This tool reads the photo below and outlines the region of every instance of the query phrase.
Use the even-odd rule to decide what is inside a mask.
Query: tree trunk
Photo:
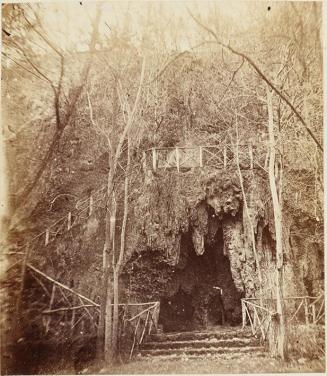
[[[119,315],[119,272],[116,267],[115,270],[113,274],[113,316],[112,323],[113,321],[112,330],[112,349],[113,357],[116,358],[118,349],[118,337]]]
[[[256,244],[256,240],[255,236],[253,223],[251,219],[250,213],[244,188],[242,172],[241,171],[239,159],[239,144],[238,125],[237,116],[236,119],[236,146],[235,150],[236,162],[237,171],[238,173],[243,200],[245,212],[248,220],[248,224],[250,228],[251,240],[253,253],[255,258],[258,275],[260,294],[260,302],[262,306],[262,300],[263,296],[262,291],[262,277],[260,265]]]
[[[128,206],[129,184],[130,165],[131,159],[131,150],[130,140],[128,139],[127,157],[127,161],[125,177],[124,186],[124,209],[122,225],[121,229],[120,250],[119,257],[114,269],[113,280],[113,291],[114,295],[113,314],[113,331],[112,335],[113,341],[112,345],[113,349],[113,354],[115,358],[117,356],[118,348],[118,339],[119,317],[119,276],[125,252],[125,248],[126,228],[128,216],[129,204]]]
[[[99,323],[98,327],[97,350],[97,355],[99,359],[104,359],[110,363],[117,354],[118,334],[118,310],[119,298],[118,294],[119,276],[120,267],[123,259],[125,247],[125,238],[128,209],[128,197],[130,165],[130,145],[129,132],[132,126],[140,98],[143,83],[145,70],[145,58],[143,60],[139,86],[133,108],[129,113],[128,119],[125,125],[123,132],[119,134],[117,138],[113,134],[111,138],[111,146],[109,152],[109,171],[107,187],[107,194],[108,200],[106,218],[105,241],[103,256],[103,263],[104,267],[103,276]],[[115,192],[114,187],[117,164],[121,156],[123,144],[127,136],[128,142],[128,156],[125,176],[124,201],[124,212],[121,233],[121,237],[119,257],[117,263],[115,261],[115,241],[116,211]],[[112,118],[112,124],[116,125],[116,117],[118,113],[118,99],[121,100],[119,96],[119,82],[115,80],[113,99],[114,108]],[[110,278],[109,259],[110,251],[112,256],[111,270],[113,271],[112,279]],[[108,285],[112,282],[113,291],[108,293]],[[113,296],[113,306],[111,301]],[[110,334],[111,338],[107,338]]]
[[[287,358],[287,341],[285,321],[285,317],[283,295],[283,254],[282,231],[282,215],[281,206],[278,195],[277,187],[275,179],[275,159],[276,155],[274,127],[272,94],[267,86],[268,123],[269,147],[269,181],[272,198],[274,217],[276,244],[276,307],[277,315],[275,323],[276,333],[276,339],[277,345],[276,352],[283,360]]]
[[[103,345],[104,353],[104,359],[106,363],[107,364],[111,364],[113,360],[114,356],[112,344],[112,334],[113,330],[112,325],[112,307],[113,309],[112,300],[112,292],[108,288],[107,295],[107,299],[105,309],[105,318],[104,339],[104,347]],[[109,282],[110,278],[108,278]]]
[[[112,360],[112,291],[110,291],[114,264],[110,259],[110,255],[114,258],[115,250],[114,246],[115,242],[116,206],[114,192],[114,188],[117,159],[116,152],[114,145],[116,140],[114,133],[111,140],[111,148],[108,135],[108,151],[109,155],[108,160],[108,164],[109,170],[107,182],[107,202],[105,222],[105,241],[103,251],[103,268],[102,285],[99,320],[97,338],[97,356],[99,360],[104,360],[109,364]],[[111,119],[113,129],[117,125],[118,105],[117,80],[115,78],[115,83],[113,89],[113,109]]]
[[[97,358],[102,360],[105,358],[105,354],[108,342],[107,336],[112,331],[107,328],[107,319],[109,316],[110,309],[108,296],[110,297],[109,287],[111,270],[112,266],[109,261],[109,256],[113,241],[113,230],[112,226],[113,222],[113,218],[115,218],[115,213],[112,212],[115,207],[112,196],[113,184],[113,176],[114,172],[112,166],[112,157],[109,155],[109,164],[110,168],[107,185],[107,203],[105,223],[105,242],[103,252],[103,269],[102,284],[100,307],[100,311],[97,338]]]

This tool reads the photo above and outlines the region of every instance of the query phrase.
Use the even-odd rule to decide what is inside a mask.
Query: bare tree
[[[230,44],[226,44],[221,41],[216,33],[211,29],[202,23],[189,11],[188,11],[193,20],[201,27],[207,31],[210,35],[214,37],[214,41],[203,42],[203,44],[208,44],[212,43],[216,44],[220,46],[224,49],[241,58],[249,64],[263,81],[275,92],[290,109],[295,116],[313,141],[317,146],[322,154],[323,148],[320,142],[316,136],[312,131],[301,114],[296,108],[294,104],[290,102],[286,95],[268,78],[268,76],[259,66],[253,59],[246,54],[234,48]]]
[[[129,194],[129,179],[131,164],[131,151],[132,145],[131,136],[131,131],[135,124],[135,118],[139,107],[140,99],[144,81],[145,71],[145,57],[142,64],[139,83],[135,98],[131,107],[126,96],[123,91],[119,77],[114,78],[115,85],[113,89],[116,94],[113,96],[113,109],[114,107],[113,119],[116,119],[118,105],[120,105],[123,116],[123,128],[122,130],[117,127],[117,122],[112,123],[110,129],[105,125],[100,128],[107,142],[109,171],[107,181],[107,203],[105,225],[105,242],[103,252],[103,275],[99,322],[98,331],[98,357],[103,358],[110,363],[117,354],[118,332],[118,310],[119,298],[118,291],[120,270],[124,259],[125,247],[126,230],[129,208],[128,200]],[[120,164],[120,160],[123,152],[123,146],[127,141],[127,161],[124,167],[125,172],[124,185],[123,216],[120,232],[120,245],[119,252],[116,248],[115,238],[117,223],[116,217],[117,209],[117,191],[118,187],[117,168]],[[94,119],[93,110],[90,111],[91,122],[99,129],[99,127]],[[88,98],[90,110],[92,109],[91,100]]]
[[[272,94],[269,88],[267,87],[268,124],[269,146],[269,182],[273,206],[275,230],[276,242],[276,301],[277,317],[273,319],[277,321],[276,325],[277,331],[277,353],[283,360],[287,358],[287,343],[283,294],[283,250],[282,227],[282,213],[280,199],[278,192],[275,178],[276,166],[276,146],[274,126]]]
[[[98,31],[100,16],[100,6],[97,7],[95,18],[92,22],[92,31],[89,46],[90,54],[84,65],[76,86],[70,91],[70,95],[67,96],[64,90],[64,84],[68,62],[64,51],[51,40],[43,23],[36,7],[28,6],[19,6],[20,12],[18,19],[22,29],[24,26],[34,34],[29,43],[25,43],[23,38],[16,38],[6,35],[4,41],[7,52],[3,52],[5,57],[10,58],[10,54],[16,54],[17,58],[11,59],[15,64],[20,65],[23,69],[46,83],[52,92],[53,98],[53,107],[55,115],[55,129],[51,139],[43,157],[39,164],[33,177],[23,189],[16,201],[15,206],[22,207],[27,201],[32,191],[37,187],[40,180],[44,175],[53,159],[65,129],[69,124],[75,112],[92,65],[93,57],[98,36]],[[39,58],[38,53],[33,51],[30,46],[35,44],[44,46],[45,51],[52,53],[54,57],[59,63],[59,70],[55,76],[38,62]]]

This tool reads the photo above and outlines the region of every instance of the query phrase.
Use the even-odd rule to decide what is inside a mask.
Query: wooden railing
[[[325,321],[325,296],[323,292],[321,295],[317,297],[314,301],[310,303],[308,307],[308,311],[312,316],[312,321],[314,324],[319,323],[321,323]]]
[[[152,168],[154,171],[158,169],[176,169],[179,171],[196,167],[205,167],[205,166],[225,169],[236,164],[234,145],[223,142],[218,145],[197,146],[185,147],[166,147],[168,148],[154,147],[143,152],[143,166],[145,169]],[[65,215],[54,222],[23,245],[17,248],[20,250],[42,246],[46,246],[71,229],[86,220],[106,197],[106,184],[89,195],[78,200],[73,208]],[[248,144],[238,144],[240,167],[244,169],[260,168],[265,170],[267,162],[267,154],[257,148],[257,145]],[[21,252],[13,252],[16,254],[21,254]]]
[[[234,147],[227,143],[223,143],[219,145],[180,147],[181,146],[163,148],[159,147],[155,147],[144,152],[143,159],[144,170],[151,169],[155,171],[159,169],[167,170],[176,168],[178,172],[188,169],[198,167],[213,167],[219,169],[226,169],[230,167],[235,168],[236,160]],[[266,153],[259,152],[255,146],[250,143],[248,144],[240,144],[238,147],[239,161],[241,169],[247,169],[260,168],[266,171]]]
[[[143,155],[143,164],[145,169],[151,168],[155,171],[158,169],[177,169],[178,172],[196,167],[210,167],[226,169],[235,165],[235,154],[234,147],[224,142],[218,145],[183,147],[154,148],[146,150]],[[33,249],[42,249],[73,228],[87,220],[99,204],[105,200],[107,187],[104,185],[89,195],[77,201],[74,209],[70,210],[67,214],[56,221],[23,245],[18,247],[17,251],[23,250],[14,254],[21,254],[28,253],[29,257],[25,259],[30,262],[30,257]],[[258,151],[256,146],[250,143],[238,145],[239,155],[240,167],[244,169],[260,168],[265,170],[267,159],[264,153]],[[23,257],[19,262],[24,261]]]
[[[268,332],[272,317],[274,315],[274,311],[262,306],[256,302],[256,299],[251,300],[249,299],[242,299],[241,304],[242,302],[242,328],[244,329],[248,322],[250,325],[252,334],[257,337],[259,334],[264,342],[267,337]]]
[[[146,150],[143,155],[143,162],[144,168],[152,168],[153,170],[174,168],[178,171],[195,167],[205,167],[205,166],[225,169],[235,164],[235,151],[233,146],[224,142],[218,145],[183,147],[178,146],[174,147],[161,148],[159,147]],[[65,215],[56,221],[19,248],[23,249],[29,246],[46,246],[52,242],[59,236],[70,230],[75,226],[80,224],[90,216],[94,210],[106,197],[106,184],[89,195],[77,201],[74,208]],[[258,151],[256,145],[248,144],[238,144],[240,167],[245,169],[260,168],[265,169],[266,161],[266,154]]]
[[[92,192],[92,194],[76,202],[75,209],[69,212],[64,216],[59,219],[46,228],[43,232],[41,232],[30,240],[23,246],[21,248],[29,246],[36,247],[42,246],[42,247],[46,246],[57,239],[58,236],[60,236],[69,231],[74,227],[82,223],[87,220],[97,206],[105,199],[106,191],[106,187],[104,186],[96,191]]]
[[[46,228],[46,229],[33,237],[26,243],[24,245],[18,246],[12,254],[17,257],[21,258],[17,261],[13,260],[14,264],[10,265],[7,270],[9,270],[14,266],[18,264],[22,264],[22,270],[25,270],[28,262],[39,268],[39,263],[40,257],[33,251],[37,250],[41,252],[60,237],[69,232],[75,227],[82,224],[87,221],[97,207],[102,203],[103,203],[106,197],[106,186],[103,186],[91,194],[76,202],[75,207],[64,216],[57,220]]]
[[[44,335],[56,336],[58,340],[66,338],[68,334],[73,338],[76,333],[87,332],[91,335],[96,335],[96,331],[100,305],[89,298],[47,275],[46,274],[30,264],[26,264],[29,273],[41,290],[39,294],[40,298],[37,303],[37,309],[40,315],[37,315],[34,307],[33,312],[33,316],[28,319],[32,321],[36,320],[41,327]]]
[[[325,302],[324,293],[322,293],[317,297],[304,296],[294,297],[285,297],[284,300],[286,320],[287,324],[290,325],[297,323],[314,324],[324,323],[325,311]],[[244,329],[247,324],[250,324],[252,334],[256,336],[260,333],[263,340],[267,339],[267,334],[272,317],[272,316],[276,314],[276,299],[267,299],[249,298],[247,299],[242,299],[242,326]]]
[[[285,298],[285,307],[287,320],[288,324],[295,323],[316,324],[322,322],[324,318],[324,294],[321,294],[317,297],[304,296],[302,297],[293,297]]]
[[[39,321],[43,327],[43,334],[46,335],[56,336],[56,338],[65,338],[69,332],[73,339],[75,333],[83,332],[89,335],[96,335],[96,330],[98,324],[100,305],[89,298],[74,290],[60,282],[50,277],[30,264],[26,264],[27,268],[31,272],[31,276],[43,291],[44,298],[38,304],[38,309],[41,316],[35,315],[30,319]],[[132,358],[134,352],[149,334],[157,330],[160,307],[160,302],[149,302],[145,303],[119,303],[119,324],[122,336],[128,332],[132,334],[129,351],[129,358]]]
[[[128,325],[132,325],[133,329],[133,338],[129,356],[129,359],[131,359],[133,355],[135,350],[139,347],[146,337],[148,335],[153,331],[157,330],[160,308],[160,302],[152,302],[140,304],[147,307],[145,308],[130,318],[126,318],[124,321],[124,328]]]

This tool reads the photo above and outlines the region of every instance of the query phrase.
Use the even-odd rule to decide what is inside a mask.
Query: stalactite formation
[[[146,178],[146,189],[140,196],[135,208],[138,225],[133,231],[138,239],[135,248],[131,249],[126,262],[125,273],[130,275],[133,281],[130,294],[140,298],[142,294],[139,287],[132,291],[137,286],[144,286],[143,291],[148,290],[149,298],[164,299],[164,303],[178,301],[178,297],[190,293],[190,307],[184,309],[191,313],[194,326],[204,326],[212,324],[210,317],[212,310],[216,311],[215,317],[221,317],[220,324],[226,320],[230,323],[240,321],[240,297],[257,297],[259,292],[258,269],[252,247],[250,229],[252,225],[256,238],[256,246],[259,252],[260,267],[268,271],[272,264],[266,256],[273,254],[273,235],[270,231],[271,218],[265,179],[251,172],[244,173],[244,184],[251,224],[244,212],[243,197],[237,175],[232,171],[211,171],[201,170],[183,174],[172,172],[157,172],[155,176],[150,174]],[[137,278],[148,270],[143,263],[152,255],[162,255],[160,264],[152,263],[153,275],[159,274],[159,270],[163,264],[167,265],[166,271],[161,276],[162,286],[151,289],[151,277],[142,281]],[[265,280],[265,290],[273,289],[271,270]],[[168,311],[164,309],[163,315],[169,316]],[[133,273],[129,272],[134,264]],[[135,273],[135,266],[140,271]],[[216,292],[222,290],[221,296]]]

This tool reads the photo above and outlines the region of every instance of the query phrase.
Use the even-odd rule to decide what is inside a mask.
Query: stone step
[[[250,331],[247,329],[243,331],[241,328],[237,330],[227,330],[223,331],[219,330],[215,331],[181,332],[157,334],[153,334],[147,337],[147,341],[150,342],[186,341],[212,339],[216,338],[217,339],[225,339],[238,337],[239,338],[248,338],[253,337]]]
[[[210,339],[190,340],[180,341],[156,341],[152,342],[146,341],[142,346],[142,350],[157,349],[171,349],[186,348],[190,347],[195,348],[208,348],[212,347],[216,348],[225,347],[232,347],[237,348],[246,346],[250,345],[259,347],[260,343],[259,339],[251,338],[235,337],[231,338],[219,339],[214,337]]]
[[[247,346],[245,347],[236,347],[238,348],[230,347],[208,347],[196,348],[190,347],[180,348],[170,349],[172,348],[162,349],[141,349],[139,353],[142,357],[164,356],[171,355],[195,355],[224,354],[232,354],[236,353],[240,354],[249,353],[256,353],[265,352],[264,346]]]
[[[220,360],[222,361],[227,359],[229,361],[236,359],[239,361],[242,357],[246,357],[248,353],[240,352],[236,351],[229,353],[220,353],[214,352],[216,353],[194,354],[178,354],[174,353],[163,355],[146,355],[138,354],[135,358],[136,361],[142,361],[146,360],[147,361],[151,359],[151,362],[155,362],[174,361],[176,360],[181,361],[195,360],[206,359],[213,359],[218,361]],[[251,359],[258,358],[263,358],[267,356],[267,352],[259,350],[261,351],[251,351]]]

